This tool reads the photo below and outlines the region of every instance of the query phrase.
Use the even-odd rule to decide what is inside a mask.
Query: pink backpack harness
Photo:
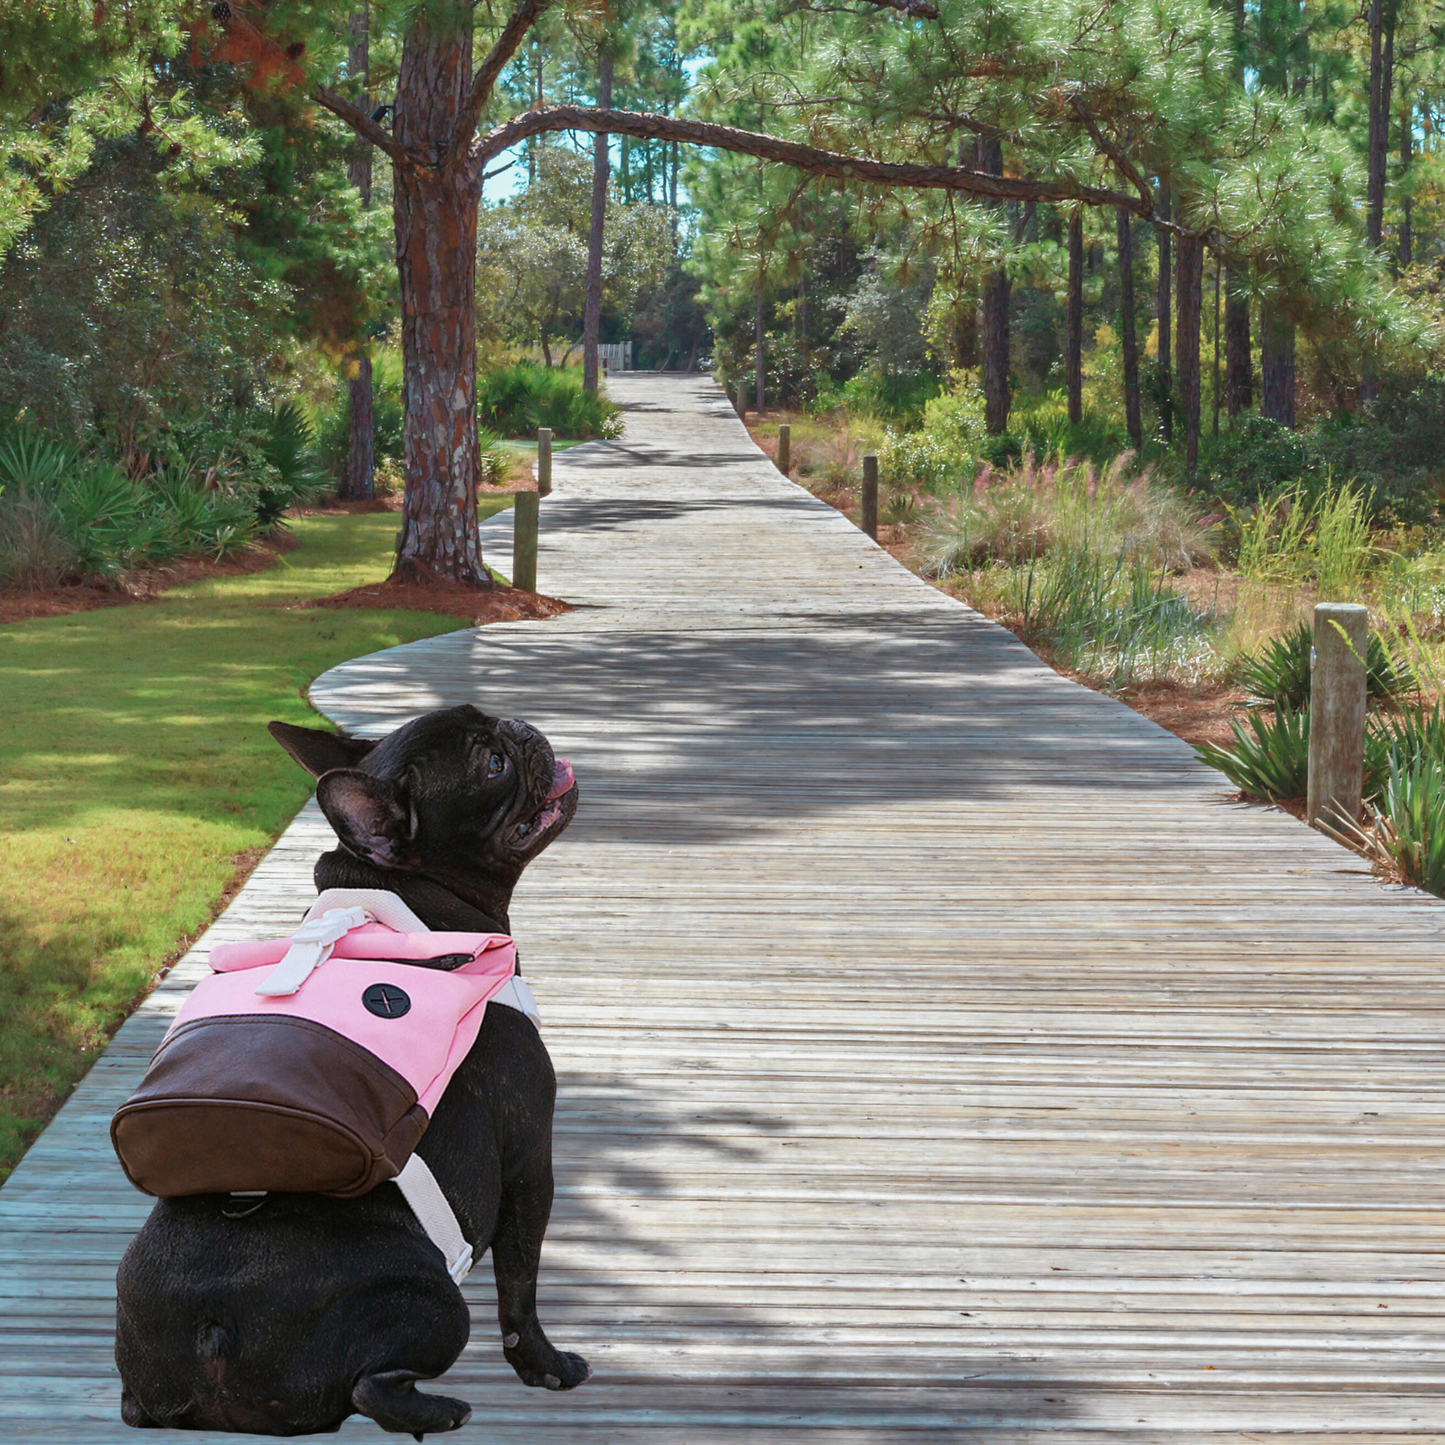
[[[319,1192],[351,1198],[393,1178],[459,1283],[472,1265],[472,1252],[430,1169],[413,1150],[451,1078],[477,1039],[488,1001],[516,1008],[541,1024],[529,987],[515,975],[516,946],[508,935],[431,932],[397,895],[379,890],[331,889],[322,893],[292,937],[217,946],[210,958],[214,972],[190,993],[137,1090],[112,1119],[112,1142],[129,1179],[144,1191],[165,1197],[220,1192],[260,1197],[270,1192]]]

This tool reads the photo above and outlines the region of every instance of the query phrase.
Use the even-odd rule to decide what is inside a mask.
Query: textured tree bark
[[[1413,235],[1412,226],[1412,200],[1407,192],[1401,199],[1402,215],[1399,231],[1399,268],[1402,272],[1412,264]],[[1400,134],[1400,157],[1402,182],[1406,180],[1413,161],[1413,146],[1412,123],[1413,101],[1406,104],[1401,115]]]
[[[1201,406],[1200,366],[1203,242],[1198,236],[1186,236],[1178,239],[1178,288],[1177,309],[1178,331],[1178,383],[1186,430],[1186,466],[1191,469],[1197,465]]]
[[[1260,322],[1262,367],[1261,415],[1293,429],[1295,423],[1295,322],[1274,303],[1265,303],[1261,308]]]
[[[482,559],[477,522],[477,494],[480,466],[476,418],[474,293],[478,188],[454,181],[433,164],[394,167],[394,209],[402,317],[406,467],[406,496],[394,575],[404,580],[430,581],[436,575],[482,588],[494,585]],[[431,24],[423,8],[406,39],[398,81],[396,136],[410,150],[438,159],[447,151],[470,85],[471,27],[453,12]]]
[[[1067,308],[1066,367],[1068,415],[1071,425],[1082,422],[1082,334],[1083,312],[1083,245],[1081,212],[1076,208],[1068,223],[1068,285]]]
[[[1133,238],[1130,212],[1119,207],[1116,212],[1120,281],[1120,329],[1126,426],[1131,446],[1137,451],[1142,445],[1142,427],[1140,409],[1137,337],[1135,311]]]
[[[766,400],[765,376],[764,313],[762,278],[760,274],[757,284],[755,302],[755,382],[756,412],[759,419],[764,416]]]
[[[1158,332],[1157,362],[1160,398],[1160,429],[1166,444],[1173,441],[1173,412],[1171,370],[1171,248],[1169,231],[1156,230],[1158,242],[1158,271],[1156,305]],[[1158,214],[1165,220],[1170,219],[1171,203],[1168,176],[1161,176],[1159,185]]]
[[[372,365],[370,355],[363,349],[356,360],[357,372],[349,380],[349,409],[350,423],[347,461],[337,494],[344,500],[368,500],[374,496],[374,411]],[[351,79],[362,78],[362,87],[358,101],[363,108],[370,108],[369,79],[369,12],[365,5],[350,16],[349,75]],[[356,138],[348,164],[348,177],[360,194],[363,209],[370,209],[372,189],[372,147],[366,140]]]
[[[1006,430],[1011,401],[1009,382],[1009,318],[1010,284],[1007,271],[1001,266],[986,273],[982,290],[983,387],[985,396],[985,424],[988,435],[1002,435]],[[998,138],[985,138],[978,141],[978,162],[981,169],[994,176],[1003,175],[1002,143]]]
[[[590,229],[584,312],[583,390],[595,393],[598,385],[598,347],[600,331],[602,256],[609,167],[607,132],[598,132],[595,137]],[[611,51],[604,48],[599,54],[599,78],[598,101],[602,109],[610,108],[614,61]]]
[[[1248,291],[1248,269],[1246,264],[1235,262],[1226,265],[1224,315],[1226,366],[1225,396],[1228,415],[1232,419],[1240,412],[1253,404],[1250,310]]]
[[[1392,54],[1387,58],[1386,49],[1393,50],[1393,24],[1388,25],[1388,42],[1386,36],[1385,0],[1371,0],[1369,11],[1370,55],[1370,85],[1367,154],[1367,239],[1371,247],[1378,248],[1382,239],[1389,103],[1387,72]]]

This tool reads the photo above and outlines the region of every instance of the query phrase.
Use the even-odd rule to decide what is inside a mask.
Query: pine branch
[[[325,87],[316,87],[312,99],[344,121],[363,138],[385,152],[396,164],[408,167],[418,164],[417,158],[369,115],[353,103]]]
[[[942,190],[1003,200],[1066,202],[1126,208],[1171,231],[1187,232],[1155,215],[1151,199],[1085,185],[1073,180],[1041,181],[993,175],[970,167],[887,162],[829,151],[738,128],[651,113],[572,106],[552,106],[518,115],[477,140],[469,160],[469,175],[474,181],[489,160],[532,135],[562,131],[600,132],[696,145],[749,155],[787,165],[816,176],[895,187]]]
[[[503,70],[552,0],[520,0],[496,41],[476,72],[453,139],[441,166],[444,171],[454,171],[465,165],[481,115]]]
[[[1080,97],[1076,95],[1072,99],[1072,107],[1076,116],[1085,127],[1098,150],[1114,163],[1127,180],[1136,187],[1151,213],[1154,206],[1153,192],[1147,180],[1119,147],[1107,140]]]

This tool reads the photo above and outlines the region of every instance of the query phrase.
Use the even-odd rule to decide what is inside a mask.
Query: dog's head
[[[273,721],[269,729],[284,749],[318,780],[317,800],[338,836],[345,859],[329,853],[317,867],[320,887],[355,885],[357,864],[374,886],[387,887],[406,877],[432,881],[495,917],[499,906],[503,919],[512,889],[524,868],[563,832],[574,816],[579,793],[569,763],[556,758],[545,736],[523,721],[494,719],[469,704],[428,713],[374,743]]]

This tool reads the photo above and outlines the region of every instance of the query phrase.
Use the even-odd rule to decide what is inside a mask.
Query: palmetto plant
[[[1310,624],[1302,622],[1288,633],[1273,639],[1257,652],[1241,660],[1235,667],[1236,678],[1250,697],[1250,706],[1300,709],[1309,703],[1313,636]],[[1390,647],[1379,634],[1370,634],[1366,659],[1368,696],[1377,700],[1395,700],[1418,689],[1418,680],[1408,659]]]

